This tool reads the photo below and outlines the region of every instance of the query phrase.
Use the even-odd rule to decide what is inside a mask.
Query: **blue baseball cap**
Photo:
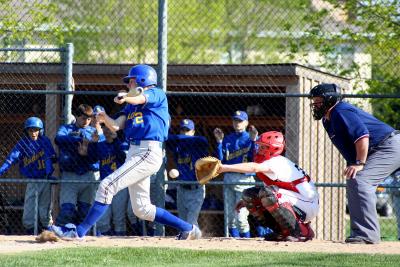
[[[185,128],[189,130],[194,130],[195,128],[194,122],[192,120],[188,119],[184,119],[180,122],[180,126],[181,130],[183,128]]]
[[[238,110],[237,112],[236,110],[232,117],[233,120],[242,120],[240,121],[248,120],[248,116],[246,112],[244,111],[242,111]]]

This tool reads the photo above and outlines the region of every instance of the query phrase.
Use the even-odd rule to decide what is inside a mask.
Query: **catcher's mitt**
[[[46,230],[40,234],[40,235],[36,237],[36,241],[40,243],[48,242],[58,242],[59,240],[59,238],[54,234],[56,233]]]
[[[221,161],[218,159],[214,157],[209,156],[207,157],[201,158],[196,161],[195,165],[195,169],[196,177],[199,183],[203,185],[207,183],[210,180],[217,176],[218,176],[220,167],[221,167]]]

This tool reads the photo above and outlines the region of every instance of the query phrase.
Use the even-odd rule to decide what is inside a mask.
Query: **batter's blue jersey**
[[[55,138],[55,142],[58,146],[60,150],[59,160],[59,164],[61,171],[73,172],[79,175],[83,174],[89,171],[98,171],[98,163],[90,154],[87,156],[83,156],[79,155],[78,150],[79,143],[81,143],[84,137],[90,141],[92,140],[92,135],[96,130],[94,127],[88,126],[84,128],[80,128],[73,124],[67,124],[60,127]]]
[[[332,142],[340,152],[349,165],[356,161],[356,153],[355,142],[365,136],[369,136],[369,149],[377,145],[389,134],[395,130],[392,127],[380,121],[370,114],[346,102],[339,102],[331,111],[329,120],[323,119],[323,125],[327,132]]]
[[[90,144],[88,148],[88,154],[93,155],[99,162],[99,166],[100,176],[101,180],[108,176],[117,169],[125,162],[127,150],[130,149],[126,142],[122,143],[119,139],[114,139],[112,143],[109,143],[105,140]]]
[[[29,137],[23,137],[14,147],[8,156],[3,164],[0,168],[0,175],[4,174],[14,163],[19,163],[19,169],[21,174],[27,178],[33,178],[44,179],[49,176],[51,176],[54,170],[52,163],[56,156],[54,149],[49,139],[45,136],[39,136],[38,140],[34,141]]]
[[[137,140],[153,140],[162,142],[167,139],[170,122],[170,116],[168,110],[168,105],[167,98],[164,91],[156,87],[154,87],[144,91],[143,95],[146,97],[146,103],[137,105],[127,104],[123,110],[126,117],[126,121],[124,131],[126,139],[130,141]]]
[[[174,158],[175,163],[180,174],[179,177],[180,180],[191,181],[196,181],[195,171],[194,167],[195,163],[199,158],[204,157],[208,155],[208,143],[206,138],[201,136],[174,135],[169,135],[167,144],[167,148],[173,152]]]

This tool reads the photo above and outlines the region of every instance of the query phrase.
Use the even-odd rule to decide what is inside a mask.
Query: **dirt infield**
[[[178,241],[173,238],[149,237],[88,237],[83,241],[62,241],[51,243],[37,243],[34,236],[0,236],[0,253],[17,253],[29,251],[39,251],[51,249],[88,246],[95,247],[159,247],[188,249],[205,250],[227,250],[242,251],[301,252],[345,253],[391,254],[400,254],[400,242],[383,242],[377,245],[349,245],[341,242],[323,241],[317,240],[304,243],[278,242],[268,242],[261,239],[242,239],[238,240],[229,238],[205,238],[200,240],[188,241]]]

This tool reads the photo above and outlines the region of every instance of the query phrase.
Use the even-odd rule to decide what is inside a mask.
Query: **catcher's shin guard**
[[[295,213],[293,209],[291,204],[286,202],[281,204],[278,201],[278,194],[276,188],[272,186],[266,186],[260,190],[259,195],[261,202],[265,209],[267,209],[272,216],[276,221],[280,228],[283,236],[292,236],[297,237],[301,235],[300,227]]]

